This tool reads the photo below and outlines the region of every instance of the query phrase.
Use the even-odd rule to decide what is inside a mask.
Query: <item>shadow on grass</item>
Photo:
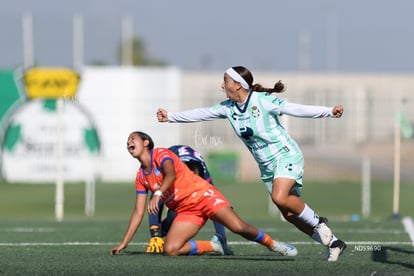
[[[122,250],[120,254],[116,255],[113,256],[131,255],[146,255],[150,254],[142,251],[130,251]],[[162,254],[158,254],[153,253],[153,254],[150,255],[160,255]]]
[[[277,261],[284,262],[290,262],[295,261],[294,258],[285,257],[281,256],[272,256],[274,257],[266,256],[260,256],[256,257],[248,256],[243,256],[234,255],[230,256],[210,256],[215,259],[225,260],[236,261],[234,260],[248,261],[273,262]]]
[[[294,258],[287,257],[281,256],[268,256],[262,255],[264,256],[259,256],[253,257],[255,256],[237,255],[221,255],[212,253],[209,253],[198,256],[196,255],[188,256],[173,256],[176,257],[208,257],[213,259],[222,260],[232,260],[259,261],[266,261],[273,262],[277,261],[286,262],[290,262],[294,261]],[[142,255],[149,256],[147,255],[158,256],[164,256],[163,254],[157,253],[148,253],[140,251],[122,251],[121,254],[115,255],[113,256],[132,255]]]
[[[412,250],[407,250],[399,248],[389,247],[381,247],[381,250],[372,252],[372,260],[376,262],[399,265],[410,269],[414,269],[414,265],[413,261],[414,255],[414,251]]]

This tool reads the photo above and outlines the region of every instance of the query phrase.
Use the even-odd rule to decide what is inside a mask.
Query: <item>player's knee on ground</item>
[[[180,245],[172,243],[165,243],[164,246],[164,255],[169,256],[177,256],[179,255],[179,251],[181,247]]]

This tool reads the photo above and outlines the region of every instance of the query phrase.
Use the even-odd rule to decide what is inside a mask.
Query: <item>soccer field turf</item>
[[[326,262],[327,250],[298,231],[291,225],[280,220],[280,215],[272,216],[268,214],[268,200],[263,187],[252,184],[224,184],[218,187],[228,198],[242,218],[267,232],[275,239],[293,243],[300,253],[295,257],[278,256],[263,247],[247,241],[229,232],[228,239],[235,254],[231,256],[217,256],[213,255],[170,257],[144,254],[149,235],[146,219],[128,248],[120,256],[109,256],[109,249],[120,241],[127,227],[134,201],[134,184],[98,184],[96,191],[96,210],[94,218],[83,215],[84,199],[84,186],[79,184],[65,185],[65,219],[62,223],[54,221],[54,185],[23,185],[0,184],[0,275],[178,275],[307,275],[311,274],[326,275],[414,275],[414,246],[412,238],[412,205],[413,191],[402,185],[401,206],[401,215],[407,218],[404,224],[402,218],[391,218],[392,206],[392,187],[386,184],[376,184],[372,199],[372,217],[352,220],[352,215],[360,212],[360,186],[352,183],[313,184],[312,189],[304,190],[304,199],[319,212],[330,217],[330,225],[337,236],[347,242],[348,248],[337,263]],[[213,234],[213,227],[209,221],[196,238],[210,239]]]
[[[307,275],[311,273],[322,275],[406,275],[414,273],[414,247],[400,219],[364,220],[356,222],[333,221],[331,225],[337,235],[348,243],[348,248],[337,263],[330,263],[326,261],[327,250],[297,231],[289,224],[274,218],[265,220],[248,220],[266,231],[276,239],[286,241],[295,245],[300,253],[295,257],[285,257],[277,255],[263,247],[243,239],[231,233],[227,236],[235,255],[231,256],[217,256],[213,255],[169,257],[145,254],[146,243],[148,239],[148,232],[146,227],[138,231],[133,241],[121,255],[109,256],[109,249],[120,241],[127,225],[128,219],[98,220],[94,219],[62,222],[44,221],[1,221],[0,226],[0,275],[162,275],[194,274],[207,275],[279,275]],[[213,226],[209,222],[197,237],[201,239],[210,239],[213,233]]]

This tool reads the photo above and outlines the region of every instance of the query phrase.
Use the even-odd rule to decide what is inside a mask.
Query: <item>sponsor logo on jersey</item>
[[[214,204],[213,205],[215,206],[220,204],[225,203],[225,201],[221,199],[217,198],[216,197]]]
[[[238,114],[234,112],[233,112],[231,116],[231,118],[235,121],[243,121],[251,119],[249,118],[251,117],[247,114]]]
[[[253,136],[254,132],[253,134],[253,129],[252,129],[249,127],[243,127],[245,128],[240,128],[240,134],[242,138],[247,139],[248,139]]]
[[[272,103],[274,103],[279,105],[285,100],[275,97],[272,101]]]

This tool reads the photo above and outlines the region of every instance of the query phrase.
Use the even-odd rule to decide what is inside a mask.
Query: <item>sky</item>
[[[129,16],[133,19],[133,34],[143,40],[149,55],[168,64],[186,70],[224,70],[230,66],[241,65],[254,69],[292,72],[301,71],[374,72],[414,72],[414,50],[414,0],[382,0],[311,0],[293,0],[289,1],[271,0],[211,0],[207,1],[187,0],[75,0],[68,1],[52,0],[0,0],[0,69],[17,67],[23,65],[22,15],[30,13],[33,19],[34,51],[35,64],[43,66],[73,66],[73,15],[78,14],[84,18],[84,64],[91,64],[99,62],[111,65],[119,65],[117,50],[121,41],[122,18]]]

